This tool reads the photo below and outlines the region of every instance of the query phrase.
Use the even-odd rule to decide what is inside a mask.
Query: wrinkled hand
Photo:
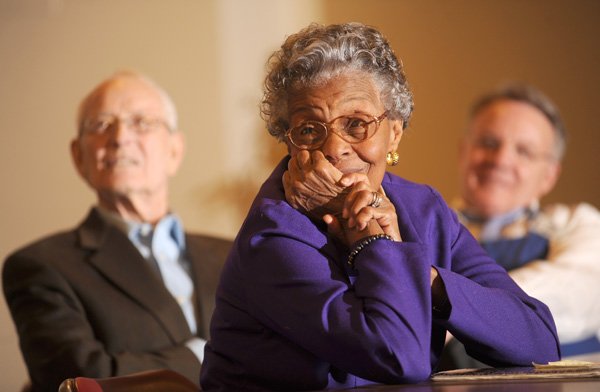
[[[283,182],[286,199],[293,207],[305,212],[314,219],[322,219],[327,223],[329,231],[345,243],[349,245],[366,236],[375,234],[384,233],[389,235],[396,241],[401,241],[396,212],[393,205],[380,189],[374,190],[366,174],[358,173],[351,173],[345,175],[331,164],[320,151],[300,151],[295,157],[291,158],[288,164],[288,169],[283,176]],[[381,203],[377,208],[371,206],[374,191],[378,191],[382,198]]]
[[[373,193],[376,192],[371,185],[367,176],[363,174],[354,173],[346,175],[340,180],[340,184],[351,188],[344,201],[342,211],[341,222],[335,222],[337,217],[328,216],[325,220],[328,223],[330,231],[339,237],[343,234],[348,244],[351,244],[357,240],[369,235],[384,233],[390,236],[396,241],[402,241],[399,229],[395,207],[391,202],[383,193],[382,189],[377,190],[381,198],[381,204],[377,207],[370,206],[373,201]]]
[[[346,186],[341,185],[339,181],[344,174],[333,166],[324,156],[322,152],[318,151],[300,151],[296,156],[291,158],[288,164],[288,169],[283,176],[283,182],[286,199],[291,206],[305,212],[315,219],[322,219],[324,215],[329,214],[337,216],[341,216],[344,200],[349,190]]]

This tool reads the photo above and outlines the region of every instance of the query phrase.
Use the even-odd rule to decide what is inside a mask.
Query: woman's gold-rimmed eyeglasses
[[[379,116],[373,116],[361,113],[355,113],[351,115],[346,115],[338,117],[326,123],[312,120],[306,121],[288,130],[285,135],[293,145],[300,149],[309,150],[313,150],[321,147],[327,138],[329,131],[333,132],[345,141],[352,144],[360,143],[372,137],[377,131],[381,122],[386,118],[388,111],[386,111]]]

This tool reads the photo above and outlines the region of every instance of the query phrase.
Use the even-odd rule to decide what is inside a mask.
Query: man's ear
[[[553,189],[557,182],[561,172],[562,167],[560,161],[553,161],[548,164],[545,172],[545,176],[542,180],[540,187],[540,191],[538,197],[541,198],[547,194]]]
[[[74,165],[77,171],[81,177],[85,179],[84,171],[83,156],[81,149],[80,140],[76,137],[71,141],[70,145],[71,157]]]
[[[168,174],[171,176],[175,175],[179,168],[183,160],[185,152],[185,137],[183,133],[179,131],[175,131],[169,135],[170,140],[169,161]]]
[[[391,126],[390,139],[389,138],[388,152],[392,152],[397,150],[399,144],[403,134],[403,121],[398,119],[399,120],[389,120]]]

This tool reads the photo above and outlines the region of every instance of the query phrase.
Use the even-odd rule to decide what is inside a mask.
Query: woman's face
[[[353,72],[338,76],[324,84],[313,87],[298,90],[289,97],[288,106],[290,118],[290,126],[294,127],[309,120],[327,123],[341,116],[352,115],[357,113],[380,117],[386,110],[380,98],[379,91],[370,75],[362,72]],[[349,143],[333,132],[328,132],[327,137],[322,146],[318,148],[329,162],[344,174],[353,173],[362,173],[367,175],[374,190],[380,187],[386,168],[386,154],[396,150],[402,135],[402,120],[390,120],[386,118],[381,122],[377,131],[372,137],[362,142],[354,144]],[[300,150],[286,139],[290,155],[295,156]]]

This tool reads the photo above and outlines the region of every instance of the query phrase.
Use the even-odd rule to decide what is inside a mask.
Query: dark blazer
[[[164,285],[159,275],[140,254],[124,233],[104,221],[93,208],[82,224],[74,230],[53,235],[23,248],[8,257],[3,268],[3,285],[4,293],[19,335],[20,345],[32,382],[34,391],[56,391],[61,381],[73,376],[105,377],[158,368],[169,368],[183,374],[195,383],[199,382],[200,363],[192,352],[185,346],[185,342],[193,337],[181,309]],[[222,265],[230,248],[230,241],[203,236],[186,234],[187,255],[191,263],[197,303],[198,336],[208,339],[208,325],[214,306],[215,290]]]

